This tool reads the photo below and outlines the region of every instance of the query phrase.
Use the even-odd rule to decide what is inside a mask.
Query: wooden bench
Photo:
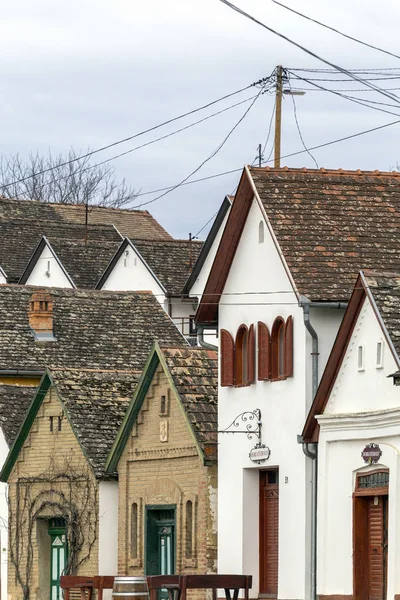
[[[207,574],[203,575],[168,575],[147,576],[149,590],[150,600],[157,600],[157,591],[160,589],[168,589],[169,600],[187,600],[187,590],[192,589],[212,589],[213,600],[217,600],[217,589],[224,589],[226,600],[238,600],[239,592],[243,589],[243,595],[245,600],[249,600],[249,590],[252,586],[252,576],[242,575],[228,575]]]
[[[81,600],[93,600],[93,590],[97,590],[97,596],[98,600],[103,600],[103,589],[113,589],[114,580],[114,576],[92,576],[94,577],[64,575],[60,577],[60,586],[64,593],[64,600],[72,600],[69,593],[73,590],[77,590],[80,591],[80,596]]]

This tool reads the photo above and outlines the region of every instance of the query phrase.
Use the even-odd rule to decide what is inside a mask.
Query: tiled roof
[[[182,240],[153,241],[132,239],[132,242],[157,277],[170,295],[176,296],[180,295],[202,248],[203,242]]]
[[[21,386],[4,384],[0,383],[0,427],[4,434],[7,443],[10,447],[14,441],[28,409],[37,391],[36,387]]]
[[[52,238],[48,238],[51,245],[61,262],[76,286],[80,288],[94,289],[99,279],[114,255],[117,251],[120,245],[121,241],[103,241],[105,242],[89,241],[86,245],[83,241],[71,240],[57,239]]]
[[[217,443],[217,420],[218,362],[217,352],[203,348],[195,347],[169,347],[161,349],[184,408],[200,445],[204,450],[204,443]]]
[[[105,462],[121,424],[130,400],[133,395],[140,373],[129,371],[108,371],[51,369],[50,375],[62,403],[67,413],[76,435],[97,477],[103,477]]]
[[[96,276],[92,276],[90,272],[93,265],[93,260],[85,260],[85,255],[95,255],[94,247],[98,248],[104,245],[104,250],[99,251],[99,267],[96,266],[96,273],[101,273],[112,257],[121,242],[121,237],[115,228],[111,225],[92,225],[88,227],[88,249],[82,253],[82,265],[78,266],[75,259],[77,247],[84,246],[85,232],[85,226],[81,225],[38,220],[18,219],[7,219],[0,216],[0,262],[8,277],[8,282],[13,283],[18,282],[22,275],[43,236],[46,236],[56,249],[57,244],[64,247],[62,262],[75,264],[74,272],[78,269],[78,278],[85,282],[93,280],[97,281]],[[71,240],[75,243],[70,245],[70,253],[65,251],[67,240]],[[73,279],[77,273],[69,273]],[[64,266],[68,269],[67,263]]]
[[[367,271],[365,277],[367,284],[379,311],[381,317],[392,341],[398,356],[400,360],[400,275],[380,273],[381,274],[371,273]]]
[[[94,206],[89,207],[89,224],[114,224],[122,235],[142,239],[171,239],[171,237],[147,211],[127,209],[122,209]],[[15,200],[0,198],[0,215],[7,219],[20,218],[34,220],[45,220],[62,223],[67,222],[85,225],[85,205],[76,205],[45,203],[32,200]]]
[[[250,172],[279,244],[299,292],[315,301],[348,300],[359,270],[367,268],[376,271],[400,272],[400,173],[363,172],[359,171],[291,169],[286,168],[276,169],[251,167]]]
[[[44,370],[46,366],[65,368],[122,369],[142,369],[155,340],[165,344],[184,344],[185,340],[151,293],[136,292],[85,291],[72,289],[46,288],[53,298],[54,329],[55,342],[39,342],[35,340],[28,321],[28,310],[30,297],[38,288],[26,286],[0,285],[0,369]]]

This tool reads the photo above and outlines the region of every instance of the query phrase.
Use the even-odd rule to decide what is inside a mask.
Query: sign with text
[[[366,445],[364,449],[361,453],[361,456],[366,464],[376,464],[382,456],[382,452],[378,444],[374,443],[369,443],[371,444]]]
[[[270,455],[270,450],[266,445],[262,444],[256,444],[250,451],[249,456],[250,460],[255,463],[260,464],[264,463],[265,461],[269,459]]]

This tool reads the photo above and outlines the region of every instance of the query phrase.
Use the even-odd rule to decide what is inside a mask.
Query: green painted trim
[[[163,505],[157,504],[155,505],[151,504],[149,505],[145,505],[144,533],[144,546],[143,559],[144,573],[147,574],[147,559],[148,555],[147,550],[147,536],[148,516],[148,512],[154,510],[173,510],[174,512],[173,525],[174,523],[174,564],[173,568],[174,574],[176,571],[176,564],[177,542],[177,504],[167,504]]]
[[[131,431],[149,388],[153,380],[154,374],[160,362],[161,352],[158,344],[156,341],[146,363],[132,399],[130,403],[121,426],[106,462],[105,468],[105,472],[110,474],[115,472],[122,453],[129,438]]]
[[[24,421],[21,426],[16,438],[10,450],[2,469],[0,473],[0,481],[7,482],[11,472],[26,440],[39,410],[43,400],[52,384],[50,375],[47,370],[43,376],[37,392],[31,403]]]

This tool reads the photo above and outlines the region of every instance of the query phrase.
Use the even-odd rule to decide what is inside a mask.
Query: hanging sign
[[[269,459],[271,453],[269,448],[264,444],[256,444],[250,451],[249,456],[250,460],[255,463],[260,464],[264,463],[265,461]]]
[[[369,443],[371,444],[366,445],[364,449],[361,453],[361,456],[366,464],[373,464],[377,463],[382,455],[382,452],[378,444],[374,443]]]

